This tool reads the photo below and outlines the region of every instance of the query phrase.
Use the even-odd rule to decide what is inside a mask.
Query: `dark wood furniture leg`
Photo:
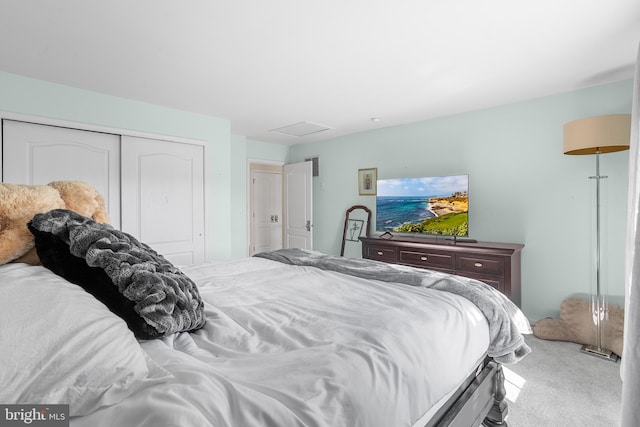
[[[507,427],[506,418],[508,414],[508,407],[506,399],[505,378],[501,363],[498,365],[498,369],[494,381],[494,402],[487,416],[483,422],[483,426],[490,427]]]

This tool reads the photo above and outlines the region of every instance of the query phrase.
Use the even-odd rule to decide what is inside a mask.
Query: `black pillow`
[[[196,286],[191,279],[147,245],[107,224],[102,224],[69,210],[58,209],[34,216],[27,226],[35,238],[36,249],[42,265],[58,275],[80,286],[106,305],[111,311],[122,318],[139,339],[157,338],[177,332],[197,330],[205,324],[204,306]]]

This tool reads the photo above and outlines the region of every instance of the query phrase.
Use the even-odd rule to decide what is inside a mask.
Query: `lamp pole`
[[[596,180],[596,302],[595,306],[596,310],[596,349],[601,352],[602,348],[602,318],[605,313],[602,310],[606,307],[601,307],[601,240],[600,195],[600,180],[608,178],[605,176],[600,175],[599,165],[600,151],[598,147],[596,150],[596,175],[589,178]]]
[[[601,226],[600,203],[600,180],[608,177],[600,175],[599,159],[601,152],[597,146],[595,153],[596,157],[596,175],[588,177],[595,180],[596,188],[596,250],[595,259],[596,269],[595,274],[596,288],[595,301],[591,301],[593,319],[595,323],[595,345],[586,345],[582,346],[581,351],[613,361],[617,361],[618,358],[616,354],[602,346],[602,325],[603,321],[608,314],[608,309],[607,304],[603,297],[601,286]]]

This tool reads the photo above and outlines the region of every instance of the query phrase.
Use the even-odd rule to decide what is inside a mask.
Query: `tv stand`
[[[514,302],[517,306],[521,306],[521,251],[524,245],[520,244],[482,242],[457,239],[438,239],[423,237],[394,236],[381,238],[373,237],[360,237],[362,244],[362,257],[392,263],[446,272],[479,280],[488,284],[502,292]]]

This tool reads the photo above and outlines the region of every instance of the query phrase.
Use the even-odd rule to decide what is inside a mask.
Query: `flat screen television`
[[[468,175],[450,175],[413,178],[381,179],[377,181],[376,212],[376,233],[406,233],[465,237],[469,235],[468,219],[469,203],[469,182]]]

